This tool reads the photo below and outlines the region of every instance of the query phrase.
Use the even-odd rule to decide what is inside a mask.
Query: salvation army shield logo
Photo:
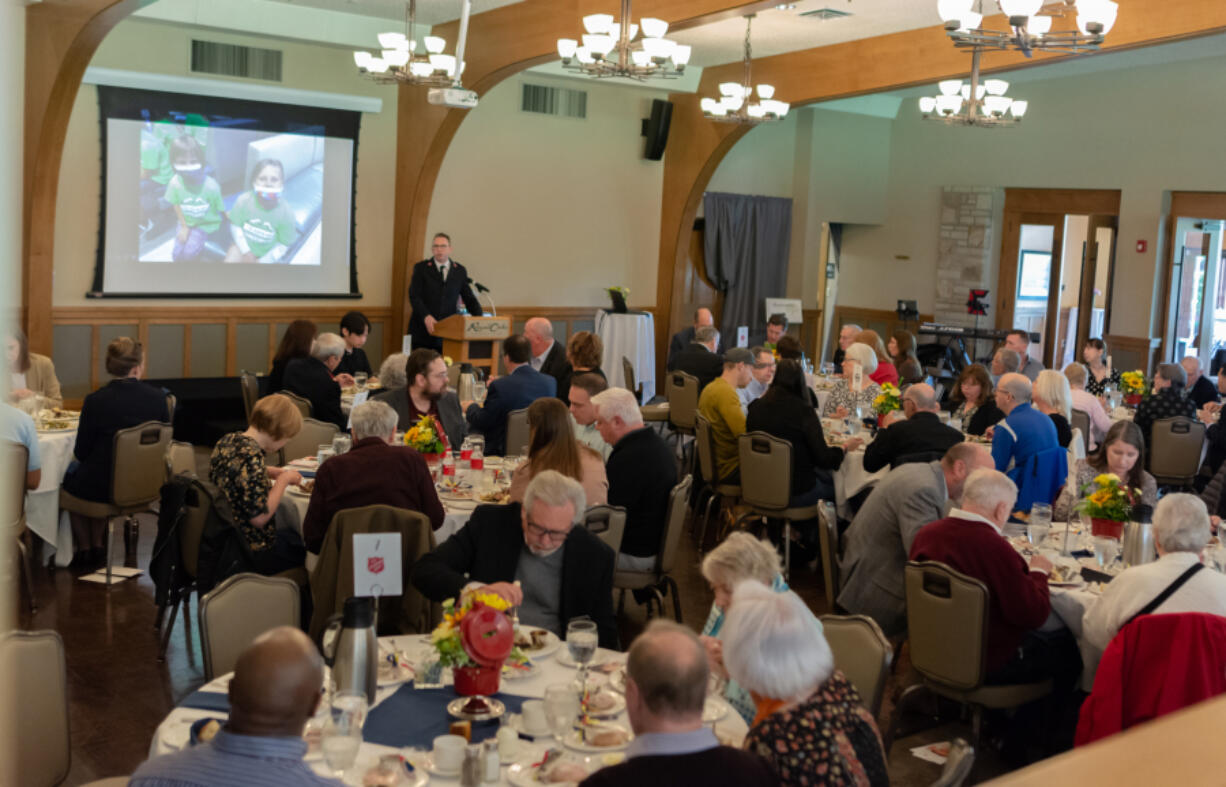
[[[373,574],[380,574],[384,569],[384,558],[377,556],[368,557],[367,564],[368,571]]]

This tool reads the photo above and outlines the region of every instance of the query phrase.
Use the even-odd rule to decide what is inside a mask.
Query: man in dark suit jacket
[[[458,597],[465,589],[495,593],[519,608],[519,620],[525,624],[541,626],[564,638],[567,623],[575,617],[588,616],[597,623],[600,647],[618,649],[618,639],[612,601],[613,551],[587,529],[575,524],[582,517],[586,501],[581,484],[554,471],[542,471],[528,484],[523,504],[478,506],[465,527],[415,563],[410,582],[427,598],[437,602]]]
[[[352,414],[354,444],[348,452],[328,460],[317,471],[314,490],[303,523],[303,537],[309,552],[318,553],[334,515],[341,510],[375,504],[382,504],[423,513],[429,518],[433,529],[441,528],[445,515],[428,468],[421,454],[409,447],[392,445],[398,418],[394,410],[384,402],[372,401],[356,405]]]
[[[533,317],[526,321],[523,334],[530,344],[532,357],[530,363],[533,369],[555,378],[558,395],[565,403],[568,390],[564,390],[563,382],[568,381],[572,373],[572,367],[568,360],[565,346],[554,339],[553,327],[550,321],[542,317]]]
[[[449,446],[458,449],[467,433],[467,425],[457,395],[447,390],[448,378],[446,365],[438,352],[428,349],[418,349],[411,352],[406,360],[405,367],[407,386],[386,391],[374,396],[374,400],[386,402],[397,414],[399,419],[398,428],[407,432],[423,415],[433,415],[441,422]]]
[[[436,322],[457,313],[457,301],[462,299],[470,315],[483,315],[483,309],[468,283],[468,274],[464,267],[450,259],[451,246],[449,235],[439,233],[434,236],[432,247],[434,257],[417,263],[414,267],[409,287],[409,297],[412,310],[409,326],[413,349],[424,348],[442,351],[442,340],[432,334]]]
[[[348,421],[341,407],[340,386],[333,378],[332,373],[340,362],[345,350],[345,342],[338,334],[322,333],[314,340],[310,357],[292,359],[286,367],[283,384],[283,389],[299,395],[309,400],[312,406],[311,418],[335,424],[343,431],[347,429]]]
[[[714,327],[714,320],[711,311],[706,308],[699,308],[695,312],[693,325],[685,328],[673,335],[671,339],[666,361],[670,370],[675,355],[684,350],[695,340],[696,331],[700,328],[705,326]],[[716,353],[722,355],[722,341],[717,338]]]
[[[484,407],[473,403],[466,403],[466,418],[470,428],[484,434],[486,455],[502,456],[505,452],[506,446],[507,417],[511,411],[526,408],[536,399],[556,396],[556,381],[551,377],[536,371],[530,366],[530,344],[522,335],[512,335],[503,342],[504,363],[509,373],[490,382]]]
[[[928,462],[943,456],[949,448],[964,441],[964,436],[960,431],[942,423],[938,417],[939,408],[934,389],[925,383],[917,383],[908,387],[902,398],[903,409],[907,416],[905,420],[896,421],[879,431],[875,439],[867,446],[864,457],[864,469],[868,472],[875,472],[887,466],[892,468],[910,461],[921,461]]]
[[[691,374],[698,379],[700,392],[714,379],[723,373],[723,361],[721,356],[715,352],[719,335],[713,327],[705,326],[696,331],[696,339],[683,350],[675,355],[668,365],[668,371],[681,371]]]

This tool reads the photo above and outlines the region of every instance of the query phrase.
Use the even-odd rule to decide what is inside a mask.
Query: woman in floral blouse
[[[950,416],[959,420],[965,433],[978,436],[983,435],[987,428],[1004,418],[1004,413],[995,405],[993,384],[986,368],[980,364],[972,364],[964,369],[957,379],[950,393],[948,404],[954,406]]]
[[[1106,364],[1107,356],[1107,347],[1101,338],[1089,338],[1083,349],[1083,358],[1089,372],[1089,378],[1086,385],[1086,391],[1095,396],[1102,396],[1105,392],[1105,387],[1109,385],[1118,391],[1121,386],[1121,374],[1119,370],[1113,368],[1109,370]]]
[[[756,581],[745,581],[736,587],[724,632],[723,660],[731,677],[750,693],[756,705],[756,715],[745,741],[745,748],[760,755],[773,765],[783,787],[818,785],[827,786],[887,787],[889,781],[882,742],[872,714],[864,707],[857,691],[841,672],[834,668],[832,652],[803,600],[790,591],[778,593]]]
[[[828,399],[822,413],[823,417],[845,418],[854,413],[856,407],[861,407],[863,413],[866,417],[871,414],[874,401],[881,391],[880,386],[870,380],[870,376],[877,368],[877,357],[875,352],[867,345],[856,342],[845,350],[842,379],[837,382]],[[854,371],[856,366],[860,366],[862,374],[861,388],[853,390],[854,380]]]
[[[269,576],[304,564],[305,548],[301,536],[293,529],[277,529],[275,514],[286,488],[301,482],[301,474],[292,470],[266,467],[265,453],[279,449],[302,428],[302,417],[296,405],[285,395],[274,394],[257,401],[246,431],[229,433],[218,441],[210,458],[210,480],[229,502],[235,523],[249,545],[254,570]]]

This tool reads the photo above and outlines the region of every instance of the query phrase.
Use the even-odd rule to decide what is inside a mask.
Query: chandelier
[[[1018,125],[1028,109],[1028,101],[1007,98],[1008,82],[998,79],[981,80],[979,64],[980,52],[976,50],[973,56],[969,85],[959,79],[944,80],[938,83],[940,93],[937,97],[926,96],[919,99],[919,105],[925,119],[942,121],[949,125],[998,128]]]
[[[384,32],[376,35],[382,51],[379,57],[366,50],[358,50],[353,53],[354,60],[360,72],[383,84],[396,83],[437,88],[458,86],[464,67],[463,55],[472,0],[462,0],[459,33],[455,55],[443,54],[447,42],[439,36],[424,36],[423,41],[425,52],[419,52],[414,35],[416,0],[408,0],[405,32]]]
[[[756,88],[758,98],[756,102],[751,99],[755,91],[751,79],[751,55],[750,34],[751,22],[755,15],[750,13],[746,18],[746,32],[744,42],[744,60],[743,81],[739,83],[734,82],[720,83],[719,88],[721,96],[718,100],[713,98],[701,98],[700,106],[706,118],[719,122],[746,124],[755,124],[767,121],[776,121],[786,116],[790,106],[787,102],[774,100],[774,86],[760,83]]]
[[[1009,31],[983,29],[983,0],[979,0],[979,11],[971,10],[976,0],[938,0],[938,12],[945,25],[945,31],[957,47],[966,48],[1022,51],[1028,58],[1035,51],[1071,53],[1097,51],[1114,25],[1118,11],[1118,4],[1112,0],[997,0],[1000,9],[1008,18]],[[1053,31],[1054,19],[1075,14],[1076,29]]]
[[[649,78],[670,79],[680,77],[691,56],[691,47],[665,38],[669,23],[655,18],[642,18],[638,25],[631,22],[631,0],[622,0],[620,23],[611,14],[593,14],[583,17],[583,25],[586,32],[582,37],[582,44],[574,39],[557,39],[557,50],[564,68],[597,78],[624,77],[644,81]],[[635,42],[641,28],[643,36]]]

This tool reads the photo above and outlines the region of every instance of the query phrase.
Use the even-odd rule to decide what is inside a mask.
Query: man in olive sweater
[[[698,411],[711,425],[716,470],[720,483],[739,484],[739,436],[745,432],[746,415],[741,408],[737,390],[748,385],[751,380],[754,358],[751,352],[744,348],[732,348],[725,353],[722,374],[705,387],[700,394]]]

